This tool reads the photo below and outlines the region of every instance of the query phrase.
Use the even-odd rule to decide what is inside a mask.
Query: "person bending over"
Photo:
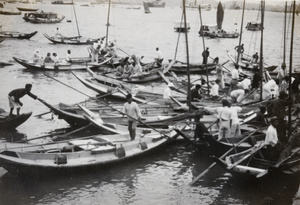
[[[23,96],[28,95],[34,99],[38,99],[38,97],[30,92],[32,88],[32,86],[31,84],[27,84],[26,83],[25,88],[21,88],[17,89],[11,91],[8,95],[10,110],[10,116],[13,115],[13,111],[15,107],[17,111],[17,115],[21,114],[20,113],[20,109],[23,104],[20,100]]]

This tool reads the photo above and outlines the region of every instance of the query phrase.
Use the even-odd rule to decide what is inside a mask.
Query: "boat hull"
[[[10,31],[0,31],[0,36],[2,36],[8,38],[23,39],[29,39],[38,33],[38,31],[35,31],[31,33],[25,33]]]
[[[163,136],[159,133],[153,133],[145,134],[136,137],[136,140],[131,141],[128,134],[125,141],[110,141],[110,135],[103,135],[98,138],[94,136],[89,141],[83,140],[72,140],[67,143],[58,143],[50,145],[36,145],[36,149],[31,151],[26,151],[26,146],[20,150],[13,149],[1,152],[0,157],[0,163],[3,168],[10,172],[15,174],[39,176],[43,175],[56,174],[73,173],[84,170],[85,171],[95,168],[99,168],[134,158],[155,150],[161,147],[172,139],[176,138],[179,135],[173,130],[168,132]],[[122,135],[115,135],[117,140]],[[71,144],[71,148],[67,146]]]
[[[18,115],[8,116],[4,118],[0,119],[0,130],[11,130],[16,128],[22,124],[29,119],[29,118],[32,114],[32,112],[28,112],[30,113],[25,113]]]

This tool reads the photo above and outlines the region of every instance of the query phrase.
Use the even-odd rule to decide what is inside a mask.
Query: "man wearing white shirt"
[[[133,102],[132,100],[132,96],[130,93],[126,96],[127,102],[124,104],[122,112],[127,115],[128,119],[128,128],[131,139],[132,140],[134,140],[136,135],[136,129],[138,121],[141,119],[141,113],[139,108],[137,104],[138,103]]]
[[[232,79],[230,84],[229,95],[231,91],[236,89],[237,88],[237,84],[239,76],[239,72],[238,70],[239,66],[236,64],[234,69],[232,69],[231,73],[231,77]]]
[[[227,100],[222,100],[222,107],[217,108],[217,112],[219,123],[220,121],[219,127],[219,131],[218,140],[220,140],[223,138],[228,138],[230,135],[230,129],[232,117],[232,112],[230,108],[229,107],[230,104],[229,103]]]
[[[233,107],[231,106],[230,108],[232,112],[231,117],[232,121],[231,128],[231,137],[236,137],[241,135],[240,126],[239,118],[238,117],[238,112],[239,114],[242,110],[242,108],[237,106],[233,106]]]
[[[243,99],[245,95],[245,90],[241,89],[237,89],[230,92],[230,97],[232,98],[233,102],[239,102],[237,103],[241,102],[242,98]]]
[[[279,86],[278,88],[279,79],[276,83],[276,81],[272,79],[270,80],[266,83],[263,86],[263,99],[265,99],[276,98],[278,95]]]
[[[168,83],[168,84],[164,91],[163,98],[165,100],[165,104],[170,104],[171,102],[172,93],[171,92],[171,87],[175,85],[172,83]]]
[[[164,58],[163,59],[162,53],[157,46],[156,51],[156,58],[155,59],[158,67],[161,67],[162,66],[162,62]]]

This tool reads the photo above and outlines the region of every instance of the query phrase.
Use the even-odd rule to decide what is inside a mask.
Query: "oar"
[[[34,116],[34,117],[38,117],[39,118],[44,115],[51,113],[51,111],[48,111]]]
[[[272,167],[269,168],[277,168],[282,164],[293,157],[294,156],[300,152],[300,148],[297,149],[297,150],[284,159],[279,162],[278,162]],[[266,175],[267,173],[268,175],[269,170],[270,169],[266,170],[260,173],[256,176],[256,178],[260,178]]]
[[[14,143],[20,143],[27,142],[35,140],[44,138],[49,137],[54,137],[52,136],[57,135],[57,133],[55,134],[50,134],[34,138],[21,140],[17,142]],[[73,134],[77,132],[85,129],[93,125],[91,124],[89,124],[85,126],[77,129],[65,134],[57,136],[59,138],[65,137],[69,135]]]
[[[188,184],[191,186],[196,182],[202,177],[211,169],[218,163],[215,162],[213,163],[205,170],[199,175],[191,182]],[[235,146],[238,146],[239,145],[250,138],[252,135],[256,133],[259,129],[257,129],[251,133],[246,137],[236,144]],[[220,159],[221,159],[225,158],[228,154],[234,150],[233,146],[231,149],[230,149],[219,158]]]

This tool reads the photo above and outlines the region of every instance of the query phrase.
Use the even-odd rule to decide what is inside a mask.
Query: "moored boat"
[[[149,7],[164,8],[166,4],[167,3],[160,1],[162,0],[154,0],[156,1],[149,2],[145,2],[148,6]]]
[[[207,64],[207,68],[206,70],[206,65],[201,63],[190,63],[189,66],[190,73],[199,74],[206,74],[206,72],[210,72],[216,69],[216,64],[214,63],[209,63]],[[176,73],[185,74],[187,73],[187,63],[178,61],[175,62],[170,69],[170,71],[172,71]]]
[[[261,23],[255,22],[248,22],[246,26],[246,29],[252,31],[257,31],[261,30],[262,26]]]
[[[174,30],[177,32],[182,32],[189,31],[190,29],[190,24],[191,23],[187,22],[185,27],[184,21],[183,23],[180,19],[178,22],[177,20],[174,24]]]
[[[160,147],[171,139],[175,139],[178,135],[173,129],[169,129],[162,132],[151,131],[149,134],[149,131],[137,135],[135,140],[130,140],[129,134],[102,135],[87,137],[83,139],[77,139],[60,142],[43,144],[19,144],[15,145],[11,143],[6,143],[6,149],[0,153],[0,163],[3,168],[10,172],[17,174],[39,175],[54,173],[64,173],[75,172],[81,170],[87,170],[96,167],[100,167],[108,164],[117,163],[143,154]],[[182,129],[183,127],[178,128]]]
[[[38,31],[35,31],[30,33],[26,33],[15,31],[0,31],[0,36],[3,37],[9,38],[22,39],[29,39],[38,33]]]
[[[31,70],[35,70],[54,71],[60,71],[79,70],[85,70],[88,65],[87,59],[84,58],[76,60],[74,57],[74,61],[72,57],[72,62],[68,62],[64,60],[59,61],[61,62],[56,63],[52,62],[48,63],[40,62],[35,63],[35,62],[23,59],[17,58],[18,57],[13,57],[13,58],[16,62],[20,64],[26,68]],[[107,63],[104,60],[103,64]]]
[[[0,67],[10,66],[14,64],[13,63],[2,60],[0,60]]]
[[[131,83],[135,83],[139,84],[148,82],[158,80],[162,78],[160,73],[164,74],[168,72],[174,64],[176,60],[172,60],[169,64],[161,67],[148,66],[150,65],[143,66],[143,72],[141,73],[131,75],[127,77],[118,77],[114,74],[116,73],[110,74],[107,75],[107,76],[112,78],[117,79],[124,82]]]
[[[43,35],[50,41],[55,44],[61,44],[78,45],[90,45],[100,40],[100,38],[83,38],[80,36],[68,37],[64,36],[60,36],[60,38],[55,38],[54,36],[50,36],[44,33]]]
[[[4,10],[0,10],[0,14],[5,15],[21,15],[21,12],[20,11],[16,11]]]
[[[36,11],[39,9],[37,8],[28,8],[18,7],[16,8],[20,11]]]
[[[247,58],[241,57],[241,60],[238,61],[238,65],[242,68],[246,70],[255,71],[257,71],[259,68],[259,62],[256,62],[251,59]],[[265,63],[264,64],[264,68],[269,71],[274,71],[277,67],[277,65],[269,65]],[[235,64],[236,64],[236,60],[234,56],[229,53],[229,51],[227,51],[227,54],[231,61]],[[244,55],[247,57],[248,57],[245,53]]]
[[[52,1],[51,4],[55,4],[66,5],[73,5],[74,4],[73,1],[69,2],[65,2],[61,0],[54,0],[56,1]]]
[[[33,23],[47,23],[45,24],[59,23],[66,17],[64,16],[59,17],[57,13],[49,12],[45,12],[41,11],[39,12],[35,12],[25,13],[23,19],[26,21]]]

